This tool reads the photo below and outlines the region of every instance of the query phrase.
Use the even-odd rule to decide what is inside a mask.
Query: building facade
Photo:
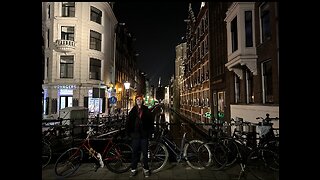
[[[208,8],[208,24],[209,30],[208,34],[209,48],[209,63],[210,69],[209,73],[210,79],[210,104],[211,114],[214,119],[223,122],[225,121],[230,122],[230,109],[229,90],[228,82],[230,78],[232,73],[228,71],[225,65],[228,61],[227,52],[227,37],[226,24],[224,20],[227,11],[231,3],[232,2],[207,2]]]
[[[211,113],[210,102],[210,78],[209,74],[210,68],[209,59],[210,55],[209,48],[209,29],[208,25],[209,20],[208,15],[208,7],[207,3],[202,3],[200,8],[201,8],[197,16],[194,15],[190,2],[189,7],[189,14],[187,22],[186,45],[187,48],[186,53],[186,58],[183,63],[184,67],[184,71],[182,83],[182,87],[180,91],[180,113],[190,120],[194,122],[209,122],[210,118],[206,117],[205,114]]]
[[[183,84],[184,70],[184,66],[183,64],[186,59],[186,51],[187,49],[186,44],[187,46],[186,42],[184,42],[182,43],[177,45],[175,50],[176,54],[175,65],[175,72],[173,86],[173,107],[175,111],[180,112],[180,104],[182,103],[181,92]]]
[[[256,117],[265,117],[266,113],[270,114],[270,117],[279,117],[279,29],[279,2],[234,2],[229,7],[225,18],[227,33],[227,52],[228,62],[224,65],[233,73],[229,83],[230,91],[229,97],[230,101],[230,116],[235,119],[240,118],[246,121],[257,122]],[[279,122],[274,122],[275,127],[279,127]]]
[[[107,103],[108,91],[111,85],[115,83],[114,60],[115,56],[114,47],[115,42],[114,33],[117,20],[109,3],[105,2],[42,2],[42,27],[44,43],[44,81],[42,86],[44,94],[43,115],[59,115],[59,110],[66,107],[79,106],[88,107],[90,113],[108,113]]]
[[[135,37],[130,33],[129,29],[125,23],[118,23],[116,27],[116,42],[115,73],[115,88],[117,100],[117,103],[114,105],[118,113],[125,113],[133,107],[134,103],[134,98],[142,89],[144,82],[144,76],[137,68],[137,58],[138,54],[136,52],[134,44],[135,42]],[[125,81],[130,83],[130,87],[127,91],[124,85]]]
[[[211,122],[211,120],[216,120],[230,122],[231,119],[243,119],[244,121],[257,122],[257,117],[264,117],[268,113],[272,117],[279,117],[279,21],[279,2],[202,2],[199,13],[195,16],[192,9],[191,5],[189,5],[189,16],[187,22],[186,49],[186,58],[183,62],[184,72],[182,77],[180,93],[180,113],[192,121],[197,122]],[[275,127],[279,127],[279,122],[274,122]],[[205,126],[204,131],[208,130]]]

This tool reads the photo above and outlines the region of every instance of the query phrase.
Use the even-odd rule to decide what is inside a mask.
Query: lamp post
[[[127,116],[128,114],[128,106],[129,98],[129,94],[130,82],[126,81],[124,84],[126,90],[127,102]]]

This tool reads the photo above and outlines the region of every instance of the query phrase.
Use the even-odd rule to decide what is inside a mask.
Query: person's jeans
[[[137,169],[137,165],[140,159],[140,150],[142,153],[143,157],[142,162],[143,160],[143,168],[147,170],[149,170],[148,161],[148,147],[149,141],[148,143],[148,138],[136,138],[132,139],[132,145],[133,151],[132,156],[131,169]]]

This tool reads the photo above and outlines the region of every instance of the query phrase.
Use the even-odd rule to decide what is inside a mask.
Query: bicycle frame
[[[86,150],[86,151],[89,155],[89,156],[93,157],[97,160],[99,160],[99,159],[96,154],[99,153],[95,151],[92,147],[90,143],[90,135],[88,135],[86,139],[82,142],[80,146],[78,146],[78,150],[73,154],[75,154],[79,153],[80,149]]]
[[[89,129],[87,132],[87,137],[81,141],[79,145],[75,147],[69,149],[60,155],[60,156],[56,162],[55,167],[55,172],[57,176],[67,177],[74,173],[81,165],[81,161],[82,162],[84,158],[83,153],[89,154],[89,158],[94,156],[96,166],[95,167],[95,172],[99,168],[106,166],[110,171],[117,173],[122,173],[127,171],[130,167],[122,164],[123,160],[124,160],[123,156],[122,151],[130,154],[132,152],[132,148],[128,145],[120,143],[113,143],[113,137],[109,138],[99,138],[102,136],[97,136],[97,138],[89,138],[93,133],[93,129],[89,127]],[[103,147],[102,155],[94,149],[90,142],[90,141],[95,139],[98,140],[104,140],[105,144],[100,147]],[[115,166],[119,164],[117,163],[121,163],[120,165],[121,167]],[[109,135],[105,134],[103,135]]]
[[[104,149],[101,154],[103,158],[105,154],[111,149],[114,144],[113,142],[113,138],[100,138],[97,140],[106,140],[108,141],[106,145],[105,144]],[[115,153],[117,153],[111,158],[106,158],[102,160],[111,161],[115,159],[120,156],[121,152],[119,152],[119,148],[118,150],[117,148]]]
[[[184,158],[183,155],[184,146],[186,141],[186,131],[183,135],[181,142],[180,148],[174,141],[172,141],[164,135],[163,134],[161,138],[160,136],[160,142],[161,142],[167,146],[165,147],[167,147],[174,153],[177,160],[179,162]]]
[[[178,164],[183,160],[193,169],[204,169],[204,166],[199,165],[198,154],[198,148],[203,142],[203,141],[196,139],[190,141],[186,139],[187,131],[183,130],[182,138],[180,142],[180,146],[178,146],[179,142],[174,137],[173,140],[165,133],[169,125],[173,125],[178,123],[166,123],[168,122],[160,124],[165,126],[164,127],[160,126],[160,130],[155,132],[157,132],[154,140],[151,141],[150,152],[152,153],[150,154],[152,173],[159,172],[163,168],[164,168],[168,160],[169,156],[169,149],[171,150]],[[208,157],[212,157],[207,146],[205,146],[208,153]],[[181,123],[181,125],[185,125],[187,123]]]
[[[94,150],[91,144],[90,143],[91,140],[94,140],[89,138],[91,137],[89,135],[82,143],[80,146],[78,146],[79,149],[83,149],[87,151],[90,156],[94,157],[95,159],[99,161],[99,157],[97,157],[98,152]],[[113,138],[99,138],[95,140],[106,140],[107,142],[107,144],[105,145],[101,154],[101,157],[105,157],[103,156],[111,149],[114,144],[113,142]],[[103,160],[110,161],[111,161],[115,159],[120,156],[121,152],[120,153],[118,149],[116,149],[115,156],[111,157],[113,158],[107,158]],[[77,153],[79,152],[75,152],[75,154]]]

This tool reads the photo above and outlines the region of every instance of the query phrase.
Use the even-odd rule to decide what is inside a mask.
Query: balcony
[[[56,48],[57,50],[63,52],[70,52],[74,50],[75,50],[75,42],[71,40],[63,40],[59,39],[55,41]]]
[[[255,54],[237,54],[239,55],[235,56],[232,60],[229,56],[228,61],[225,65],[228,69],[230,71],[232,71],[237,74],[240,79],[243,79],[243,71],[242,66],[247,66],[253,74],[253,75],[257,75],[257,57],[259,57]]]

